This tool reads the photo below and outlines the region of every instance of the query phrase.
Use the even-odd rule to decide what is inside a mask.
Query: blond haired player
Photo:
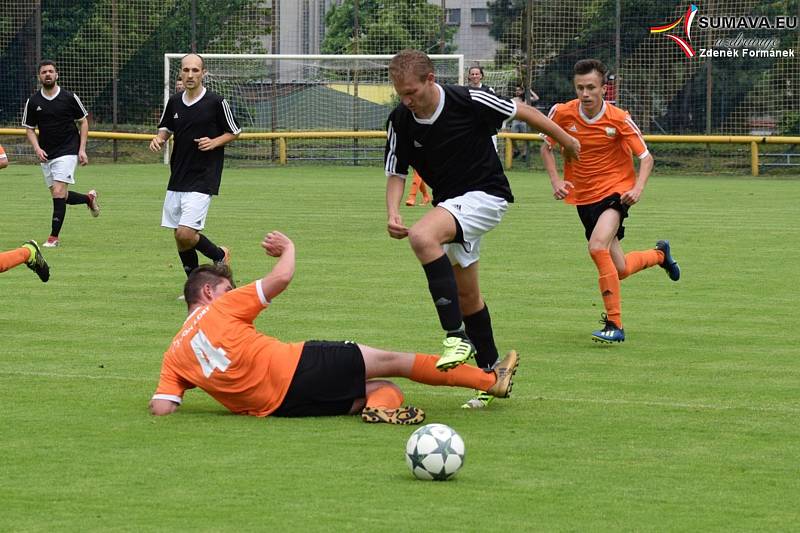
[[[623,219],[627,217],[629,208],[639,201],[654,164],[640,131],[627,112],[605,101],[607,69],[602,62],[591,58],[576,62],[573,80],[577,98],[566,103],[553,105],[548,117],[579,140],[582,148],[580,161],[566,161],[564,165],[564,179],[559,176],[552,152],[554,141],[546,136],[541,151],[544,166],[550,177],[554,198],[577,206],[578,214],[584,226],[590,255],[599,273],[599,286],[606,312],[602,316],[603,329],[592,332],[592,339],[601,342],[623,342],[625,338],[621,315],[620,281],[643,269],[657,265],[665,269],[670,279],[678,281],[681,270],[671,256],[669,241],[658,240],[655,249],[624,253],[620,241],[624,236]],[[634,168],[632,154],[640,160],[638,176]]]
[[[264,278],[237,289],[233,288],[229,266],[224,264],[204,265],[195,269],[187,279],[184,290],[189,316],[164,355],[158,387],[150,402],[150,412],[155,415],[169,415],[181,404],[185,390],[198,386],[231,411],[239,414],[292,417],[359,414],[368,423],[415,424],[425,420],[423,411],[413,407],[402,407],[403,393],[391,382],[377,378],[397,376],[432,385],[480,388],[497,397],[508,397],[519,360],[513,351],[489,373],[472,366],[462,366],[444,374],[435,369],[439,357],[418,353],[402,353],[377,349],[351,342],[333,342],[317,341],[286,343],[257,331],[252,323],[291,282],[295,268],[295,251],[293,242],[280,232],[270,232],[261,243],[267,254],[279,260]]]

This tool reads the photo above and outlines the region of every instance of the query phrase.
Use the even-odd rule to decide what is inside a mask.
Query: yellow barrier
[[[782,136],[735,136],[713,135],[644,135],[645,141],[649,143],[693,143],[716,144],[750,144],[751,160],[751,173],[754,177],[759,175],[759,144],[800,144],[800,137]],[[502,132],[497,137],[513,140],[542,141],[541,137],[537,134],[527,133],[516,133]],[[506,169],[513,168],[513,160],[512,143],[508,142],[505,146],[504,156]]]
[[[784,136],[735,136],[713,135],[644,135],[644,139],[650,143],[691,143],[714,144],[750,144],[751,160],[751,172],[753,176],[759,176],[759,144],[800,144],[800,137]],[[386,131],[330,131],[328,132],[276,132],[242,133],[240,139],[265,140],[277,139],[279,144],[279,163],[285,165],[288,161],[288,139],[386,138]],[[150,141],[155,133],[151,134],[97,131],[89,131],[90,138]],[[497,137],[512,140],[541,141],[540,135],[531,133],[522,133],[500,132]],[[512,143],[508,142],[505,146],[504,155],[506,169],[513,168]],[[25,128],[0,128],[0,135],[8,135],[25,136]]]

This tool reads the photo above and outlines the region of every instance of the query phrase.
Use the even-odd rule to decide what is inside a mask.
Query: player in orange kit
[[[641,270],[657,265],[665,269],[670,279],[676,282],[680,277],[680,268],[671,255],[669,240],[658,240],[655,249],[624,253],[620,241],[624,236],[623,219],[627,218],[629,208],[639,201],[654,164],[640,131],[627,112],[605,101],[607,70],[602,62],[590,58],[576,62],[573,80],[577,98],[566,103],[554,105],[548,117],[579,140],[582,148],[580,160],[567,161],[564,165],[564,179],[559,176],[552,152],[554,141],[546,136],[541,151],[544,166],[550,177],[554,198],[577,206],[578,214],[584,226],[590,255],[599,272],[599,285],[606,312],[602,316],[603,329],[592,332],[592,339],[601,342],[623,342],[625,338],[621,317],[620,281]],[[640,159],[638,176],[633,165],[632,154]]]
[[[262,279],[238,289],[233,288],[229,266],[222,264],[204,265],[192,270],[183,290],[190,315],[164,355],[158,387],[150,402],[150,412],[155,415],[172,414],[182,402],[184,391],[196,387],[201,388],[231,411],[240,414],[293,417],[359,414],[368,423],[417,424],[425,419],[424,411],[413,407],[402,407],[403,395],[399,388],[389,381],[375,378],[397,376],[432,385],[455,386],[484,390],[496,397],[509,397],[519,359],[515,351],[510,352],[490,373],[466,364],[444,373],[435,368],[438,357],[432,355],[386,351],[351,342],[333,342],[315,341],[286,343],[258,332],[253,325],[255,318],[290,284],[295,268],[295,250],[291,239],[278,232],[270,232],[261,243],[268,255],[279,258],[272,270]]]
[[[422,201],[420,205],[426,205],[430,203],[431,199],[428,190],[424,181],[415,168],[413,172],[414,174],[413,181],[410,188],[408,196],[405,203],[406,206],[412,206],[416,205],[416,198],[419,191],[423,196]]]

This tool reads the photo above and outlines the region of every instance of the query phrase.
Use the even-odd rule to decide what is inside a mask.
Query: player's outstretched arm
[[[168,130],[164,129],[160,129],[156,135],[151,141],[149,147],[151,151],[156,152],[160,152],[162,148],[164,143],[168,140],[171,135]]]
[[[87,165],[89,161],[86,149],[87,144],[88,140],[89,126],[88,118],[84,117],[84,118],[80,120],[80,141],[78,155],[79,164],[83,166]]]
[[[387,209],[387,231],[392,238],[401,239],[407,237],[408,233],[408,229],[403,223],[399,210],[400,203],[403,197],[405,185],[405,179],[400,176],[391,175],[387,177],[386,201]]]
[[[295,269],[295,250],[294,243],[285,235],[277,231],[272,231],[265,236],[261,244],[268,255],[279,258],[277,262],[270,272],[261,281],[262,292],[267,300],[270,301],[286,289],[292,280]]]
[[[178,404],[169,400],[161,399],[151,399],[149,405],[149,409],[151,414],[155,416],[163,416],[171,414],[175,412],[178,408]]]
[[[634,187],[630,190],[623,193],[620,199],[623,204],[631,206],[639,202],[642,193],[645,187],[654,166],[654,158],[649,154],[640,160],[638,175]]]
[[[543,142],[541,147],[540,152],[544,167],[547,172],[550,179],[553,191],[553,195],[556,200],[562,200],[568,195],[570,190],[574,185],[570,182],[562,179],[558,172],[555,159],[551,149],[547,142]]]
[[[580,147],[580,142],[565,131],[561,127],[539,111],[539,110],[525,104],[517,104],[517,111],[515,118],[522,120],[537,131],[544,133],[554,139],[563,147],[563,154],[565,161],[575,159],[579,159]]]
[[[26,132],[26,136],[28,140],[33,148],[36,155],[40,162],[46,162],[48,159],[47,154],[40,146],[38,140],[37,134],[33,128],[25,128]]]

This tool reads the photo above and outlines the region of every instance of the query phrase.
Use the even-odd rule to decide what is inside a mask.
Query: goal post
[[[227,99],[245,133],[284,132],[355,132],[383,130],[390,111],[399,102],[389,78],[388,67],[393,55],[202,54],[207,72],[203,85]],[[356,165],[360,161],[381,158],[375,140],[339,138],[292,143],[299,151],[290,156],[294,159],[319,160],[352,160]],[[429,55],[433,63],[436,78],[444,83],[464,84],[464,55],[454,54]],[[238,159],[277,160],[278,150],[276,142],[240,140],[226,148]],[[183,53],[166,53],[164,57],[164,104],[173,92]],[[245,143],[250,150],[239,150]]]

